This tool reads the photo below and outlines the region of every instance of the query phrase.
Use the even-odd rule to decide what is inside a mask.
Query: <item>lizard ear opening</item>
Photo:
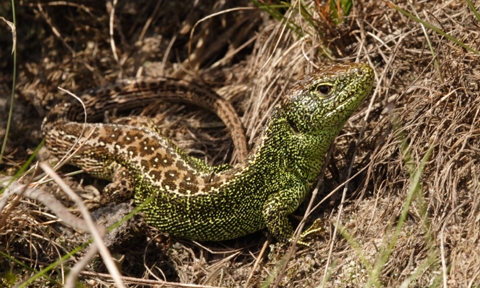
[[[295,134],[299,134],[300,132],[297,125],[292,119],[288,119],[288,123],[291,129]]]

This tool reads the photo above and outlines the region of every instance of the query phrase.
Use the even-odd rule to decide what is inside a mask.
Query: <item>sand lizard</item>
[[[269,117],[261,137],[246,159],[229,169],[211,167],[187,155],[170,141],[149,128],[110,124],[82,124],[69,117],[68,106],[57,106],[46,118],[42,127],[47,147],[55,154],[62,156],[77,139],[83,145],[71,162],[95,175],[92,170],[102,173],[115,181],[122,180],[125,185],[130,184],[137,206],[148,201],[143,210],[148,223],[171,235],[198,240],[217,241],[236,238],[266,228],[281,242],[288,241],[294,232],[287,217],[302,203],[321,170],[326,152],[344,124],[369,93],[373,85],[374,77],[373,69],[369,65],[352,63],[326,66],[315,72],[306,75],[289,88]],[[85,128],[83,135],[93,134],[89,139],[79,134]]]
[[[190,81],[163,77],[155,77],[157,78],[128,79],[87,90],[81,93],[80,96],[86,107],[88,115],[88,121],[97,120],[105,115],[105,112],[113,109],[120,110],[126,110],[144,106],[150,103],[163,100],[197,105],[214,113],[223,121],[231,133],[237,159],[240,161],[246,158],[248,151],[247,143],[243,127],[238,115],[230,103],[224,99],[215,92],[207,88]],[[80,122],[84,121],[84,115],[82,106],[78,103],[65,103],[54,108],[50,114],[51,118],[59,113],[54,112],[59,109],[65,111],[67,119]],[[125,119],[121,119],[119,123],[123,122],[126,123]],[[61,105],[68,105],[62,109]]]

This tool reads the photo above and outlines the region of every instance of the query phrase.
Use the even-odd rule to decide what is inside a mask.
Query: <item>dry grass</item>
[[[190,29],[203,17],[234,7],[217,1],[203,1],[195,7],[171,1],[145,1],[123,1],[115,7],[114,38],[116,48],[113,54],[109,33],[110,13],[103,4],[88,0],[80,6],[58,2],[17,2],[19,61],[14,121],[7,148],[6,161],[0,165],[3,174],[13,174],[41,141],[40,124],[47,110],[61,98],[57,86],[79,91],[119,79],[139,75],[164,75],[193,79],[215,88],[235,105],[242,117],[251,146],[265,123],[265,116],[288,85],[304,74],[330,62],[325,55],[340,61],[357,61],[370,63],[376,70],[376,87],[372,97],[350,120],[336,141],[322,186],[315,202],[322,202],[310,218],[321,217],[326,223],[323,235],[309,240],[310,247],[298,247],[292,257],[284,260],[289,248],[271,245],[261,254],[266,238],[262,232],[222,243],[200,243],[179,239],[169,239],[145,224],[137,216],[115,231],[106,242],[114,258],[124,258],[119,265],[125,283],[141,285],[186,283],[217,287],[258,286],[268,283],[285,287],[359,287],[369,284],[388,287],[411,286],[476,287],[480,281],[479,219],[480,215],[480,142],[480,57],[429,29],[424,33],[421,26],[381,1],[359,1],[344,23],[337,26],[320,18],[314,2],[308,2],[315,20],[314,28],[293,9],[283,11],[286,18],[301,28],[301,36],[259,10],[246,9],[213,16],[197,25],[191,41],[191,62],[187,61]],[[9,206],[6,225],[0,228],[0,271],[2,284],[20,283],[85,242],[85,238],[57,221],[47,208],[23,198],[18,206]],[[208,128],[218,124],[218,119],[202,111],[181,105],[163,104],[145,114],[159,111],[156,119],[170,138],[187,151],[212,163],[230,162],[231,142],[224,129]],[[426,1],[414,7],[422,19],[458,39],[473,49],[480,50],[479,21],[463,1],[439,2]],[[6,111],[11,79],[10,34],[0,32],[0,85],[2,110]],[[112,282],[99,257],[80,276],[87,286],[102,286]],[[81,257],[81,252],[35,281],[36,286],[62,282],[67,269]],[[67,177],[68,184],[79,192],[100,190],[105,184],[86,175]],[[125,204],[121,209],[101,208],[93,212],[116,220],[132,209]],[[412,193],[413,178],[427,152],[431,151],[419,180],[418,193]],[[347,171],[355,153],[352,175],[357,175],[327,199],[321,199],[349,178]],[[68,205],[72,205],[53,184],[43,187]],[[393,247],[375,279],[376,268],[389,243]],[[401,215],[410,194],[413,198],[404,222]],[[8,2],[0,5],[0,14],[9,15]],[[413,12],[413,7],[401,4],[403,9]],[[6,116],[0,115],[2,130]],[[120,209],[122,215],[108,214]],[[346,201],[341,203],[342,193],[346,193]],[[334,234],[334,226],[344,232]],[[304,206],[295,215],[303,215]],[[427,45],[427,36],[433,49]],[[243,6],[253,7],[246,1]]]

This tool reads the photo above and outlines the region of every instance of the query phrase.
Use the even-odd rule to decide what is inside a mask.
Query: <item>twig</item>
[[[125,287],[121,280],[121,276],[114,262],[110,253],[106,247],[102,239],[105,231],[104,226],[100,229],[96,228],[100,226],[98,226],[94,223],[88,210],[79,196],[71,190],[69,186],[65,184],[61,178],[55,173],[51,167],[44,163],[40,163],[40,167],[59,185],[62,189],[75,203],[78,207],[88,227],[86,231],[89,231],[94,239],[94,244],[98,245],[99,252],[102,257],[107,268],[114,279],[115,283],[117,287]],[[91,253],[87,253],[87,256],[91,256]],[[83,264],[84,261],[80,261],[79,263]]]

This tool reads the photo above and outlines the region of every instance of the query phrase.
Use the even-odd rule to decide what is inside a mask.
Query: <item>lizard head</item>
[[[348,119],[369,94],[374,82],[374,71],[368,64],[354,63],[329,66],[315,72],[305,75],[288,90],[281,102],[273,111],[266,128],[260,153],[271,162],[276,162],[278,167],[283,167],[310,181],[314,180],[322,165],[325,153]]]
[[[285,111],[284,115],[292,129],[301,133],[318,134],[327,131],[337,134],[345,123],[366,97],[369,93],[373,85],[374,79],[374,74],[373,70],[369,65],[362,63],[351,63],[329,66],[306,75],[294,84],[283,101],[281,110]]]

